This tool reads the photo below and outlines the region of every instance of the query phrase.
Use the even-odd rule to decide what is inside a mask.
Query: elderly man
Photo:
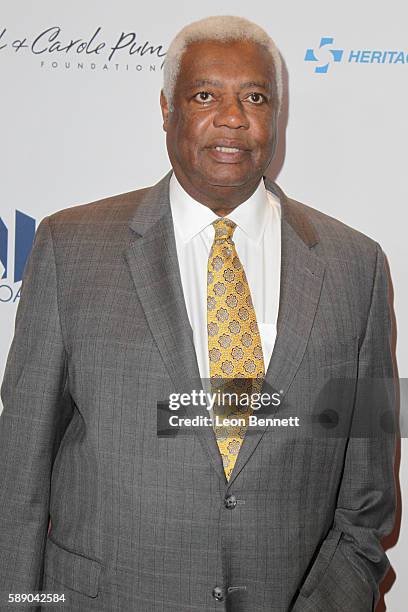
[[[120,611],[366,612],[374,609],[380,582],[389,565],[379,540],[392,529],[395,498],[393,475],[393,435],[366,432],[366,380],[376,380],[383,410],[394,411],[394,393],[384,253],[376,242],[324,214],[291,199],[264,176],[275,150],[277,120],[282,98],[281,60],[273,42],[261,27],[239,17],[211,17],[185,27],[172,42],[166,59],[161,105],[172,171],[152,187],[56,212],[41,221],[25,271],[14,336],[2,386],[4,409],[0,422],[0,578],[4,610],[9,594],[50,593],[50,609],[105,612]],[[243,417],[239,425],[216,425],[221,400],[210,406],[191,401],[183,412],[191,421],[211,410],[211,423],[163,436],[159,421],[166,413],[166,400],[204,389],[232,388],[238,380],[279,397],[279,405],[266,413],[298,427],[280,429],[259,420],[251,430],[255,407],[232,405],[233,414]],[[377,416],[370,404],[370,425]]]

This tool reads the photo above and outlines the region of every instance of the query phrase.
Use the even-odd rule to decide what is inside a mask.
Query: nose
[[[218,106],[217,111],[214,116],[213,122],[215,127],[228,127],[234,129],[242,128],[247,129],[249,128],[249,121],[242,103],[236,96],[230,96],[221,101]]]

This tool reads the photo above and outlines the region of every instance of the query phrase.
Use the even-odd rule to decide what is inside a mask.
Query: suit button
[[[237,504],[237,500],[235,496],[233,495],[228,495],[224,500],[224,504],[226,508],[231,509],[235,508],[235,507]]]
[[[222,587],[220,587],[216,586],[213,590],[212,594],[214,598],[218,601],[223,601],[224,599],[224,591]]]

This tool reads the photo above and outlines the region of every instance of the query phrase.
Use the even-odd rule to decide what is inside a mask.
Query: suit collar
[[[146,189],[146,193],[139,203],[135,212],[129,222],[129,226],[138,234],[142,236],[164,215],[169,212],[170,207],[169,194],[169,183],[173,172],[171,169],[162,179],[153,186]],[[298,203],[288,198],[281,188],[276,183],[265,177],[265,188],[270,191],[280,200],[282,221],[288,223],[304,243],[310,248],[314,246],[320,241],[317,232],[308,217],[306,213]]]
[[[276,195],[281,202],[282,220],[288,223],[304,243],[310,248],[316,245],[319,241],[319,237],[314,227],[301,206],[293,200],[289,199],[280,187],[276,183],[265,177],[265,184],[266,188]]]
[[[172,169],[165,176],[154,185],[145,189],[145,193],[140,200],[134,213],[128,223],[131,229],[141,236],[144,236],[149,230],[153,226],[167,213],[170,211],[169,194],[169,183],[172,173]]]

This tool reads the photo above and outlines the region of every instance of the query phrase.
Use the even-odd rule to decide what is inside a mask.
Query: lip
[[[248,151],[250,150],[246,144],[240,140],[235,139],[216,139],[208,144],[207,147],[208,148],[222,147],[237,148],[243,151]]]
[[[242,161],[247,157],[250,150],[242,141],[229,139],[217,139],[207,146],[210,156],[217,161],[221,163],[238,163]],[[239,151],[230,152],[222,151],[218,151],[216,147],[236,148]]]

